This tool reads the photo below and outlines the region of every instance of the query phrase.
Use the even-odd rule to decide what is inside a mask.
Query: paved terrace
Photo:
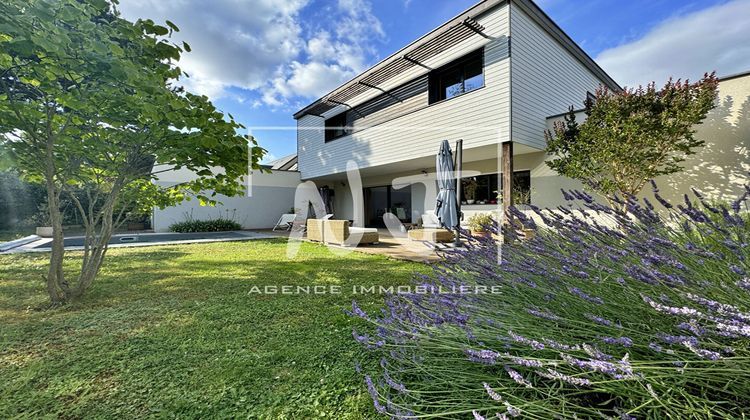
[[[379,244],[362,245],[355,247],[345,247],[331,244],[326,246],[340,248],[365,253],[383,255],[396,259],[403,260],[426,263],[438,261],[440,258],[435,251],[436,247],[445,248],[445,245],[411,240],[406,237],[406,233],[394,236],[386,229],[378,229],[379,235]],[[257,232],[266,235],[285,238],[290,236],[290,231],[274,231],[270,230],[257,230]],[[307,241],[306,236],[302,239]]]

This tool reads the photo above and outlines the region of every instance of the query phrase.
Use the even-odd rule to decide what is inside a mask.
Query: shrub
[[[658,214],[650,202],[625,201],[630,217],[595,202],[584,192],[564,192],[567,198],[614,222],[609,228],[589,215],[578,216],[563,206],[556,214],[531,207],[548,226],[529,239],[504,246],[500,265],[492,239],[473,240],[468,250],[451,256],[430,275],[417,278],[422,291],[442,287],[442,293],[413,293],[388,296],[384,312],[374,317],[353,305],[353,314],[366,321],[353,337],[378,356],[381,367],[363,373],[377,411],[396,417],[485,418],[522,416],[530,418],[740,418],[750,404],[750,223],[738,213],[747,198],[747,192],[730,206],[713,206],[704,202],[696,207],[687,199],[677,207],[663,201],[654,187],[657,198],[668,213]],[[530,227],[535,223],[516,210],[515,216]]]
[[[207,220],[196,220],[190,214],[185,221],[172,224],[169,228],[170,231],[181,233],[206,232],[214,232],[240,230],[242,229],[240,224],[233,220],[221,217]]]
[[[483,232],[489,230],[494,224],[494,220],[491,213],[478,213],[469,217],[467,222],[472,231]]]

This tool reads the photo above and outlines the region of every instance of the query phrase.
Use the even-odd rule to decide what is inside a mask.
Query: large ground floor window
[[[392,186],[364,187],[365,223],[366,227],[384,227],[383,215],[388,212],[392,213],[402,222],[406,223],[411,222],[411,188],[394,189]]]
[[[502,174],[486,174],[478,176],[465,178],[462,179],[462,203],[467,204],[496,204],[498,201],[498,194],[502,192]],[[516,171],[513,175],[513,200],[515,204],[530,204],[531,188],[530,171]]]

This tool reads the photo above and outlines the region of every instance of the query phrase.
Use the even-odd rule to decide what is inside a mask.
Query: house
[[[544,132],[572,106],[580,108],[589,95],[601,84],[614,91],[622,89],[578,46],[531,0],[484,0],[293,114],[297,122],[297,153],[268,164],[269,173],[251,173],[248,197],[220,197],[221,206],[201,208],[196,201],[154,211],[154,230],[162,231],[191,213],[196,219],[232,215],[247,229],[271,228],[282,214],[295,207],[295,188],[303,181],[312,181],[321,191],[329,212],[337,219],[353,220],[356,226],[382,227],[384,213],[389,212],[405,223],[417,223],[425,212],[434,209],[437,191],[434,179],[435,155],[442,140],[463,140],[463,171],[477,183],[473,197],[462,194],[464,214],[496,211],[498,194],[508,190],[514,204],[532,203],[540,207],[554,208],[564,202],[559,189],[582,188],[580,182],[560,176],[546,165]],[[685,162],[685,171],[675,176],[658,179],[662,195],[674,202],[693,187],[705,192],[711,200],[732,200],[742,192],[750,170],[750,72],[720,78],[718,105],[698,128],[696,136],[707,144]],[[172,171],[161,174],[158,183],[168,185],[185,180],[190,174]],[[346,170],[356,166],[359,177],[352,182]]]
[[[622,89],[531,0],[484,0],[297,112],[298,168],[301,178],[333,191],[336,218],[353,220],[358,225],[379,226],[384,212],[391,212],[405,223],[415,223],[424,212],[434,208],[436,188],[428,173],[434,172],[435,155],[442,140],[463,140],[463,170],[475,173],[476,189],[472,199],[463,194],[465,214],[496,210],[498,192],[510,190],[511,179],[515,185],[512,196],[516,204],[530,202],[540,206],[557,205],[560,201],[560,182],[547,182],[551,174],[545,163],[545,131],[549,117],[565,112],[571,105],[580,106],[600,84],[614,91]],[[348,162],[358,167],[363,189],[351,188],[346,171]],[[408,186],[393,185],[393,180],[410,182]]]

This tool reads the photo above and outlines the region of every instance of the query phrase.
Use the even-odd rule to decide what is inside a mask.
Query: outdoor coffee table
[[[408,231],[408,237],[412,240],[420,241],[443,242],[450,242],[454,240],[454,233],[445,229],[440,229],[422,228],[420,229],[413,229]]]

